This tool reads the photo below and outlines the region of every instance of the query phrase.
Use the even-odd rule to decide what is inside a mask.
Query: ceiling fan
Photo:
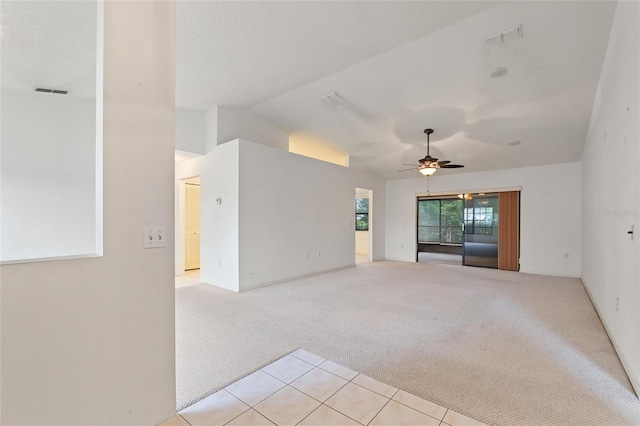
[[[443,168],[461,168],[465,166],[457,164],[450,164],[451,162],[447,160],[440,161],[436,158],[430,156],[429,151],[429,138],[430,134],[434,133],[434,129],[425,129],[424,132],[427,136],[427,155],[423,158],[418,160],[419,164],[417,165],[413,164],[409,164],[403,163],[403,165],[412,166],[414,167],[408,169],[398,170],[398,172],[402,172],[416,169],[424,175],[429,176],[435,173],[438,169]]]

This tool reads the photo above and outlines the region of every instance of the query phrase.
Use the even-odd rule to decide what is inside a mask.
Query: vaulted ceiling
[[[246,106],[285,132],[311,136],[351,155],[351,165],[369,170],[388,180],[420,176],[416,171],[395,172],[425,155],[425,127],[436,129],[432,137],[432,155],[466,165],[465,169],[441,170],[441,174],[579,161],[588,124],[616,3],[606,2],[395,2],[179,2],[177,22],[177,102],[180,107],[203,108],[213,105]],[[492,45],[486,44],[484,38],[520,25],[524,36]],[[491,78],[489,72],[500,67],[508,71],[502,78]],[[322,99],[335,91],[339,94],[334,103]]]
[[[369,170],[388,180],[421,176],[415,171],[395,172],[425,155],[424,128],[433,128],[431,155],[466,165],[465,169],[441,170],[443,174],[580,161],[616,2],[604,1],[531,2],[435,1],[290,1],[177,1],[176,107],[203,110],[216,105],[248,108],[285,132],[327,144],[349,154],[351,166]],[[74,95],[92,95],[92,75],[95,68],[95,6],[88,2],[6,2],[2,2],[2,86],[31,88],[35,84],[48,84],[71,90]],[[523,37],[486,45],[485,38],[520,25]],[[491,70],[505,67],[506,76],[491,79]],[[45,30],[49,35],[46,42],[31,35]],[[337,91],[333,103],[322,99]]]

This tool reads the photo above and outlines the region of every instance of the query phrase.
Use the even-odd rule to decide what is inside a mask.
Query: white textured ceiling
[[[178,1],[177,6],[176,102],[178,107],[206,108],[212,105],[250,106],[299,87],[435,31],[461,19],[497,5],[491,2],[345,1]]]
[[[350,165],[369,170],[388,180],[420,176],[415,170],[397,174],[403,163],[414,163],[425,154],[423,129],[433,127],[432,155],[466,165],[464,169],[441,170],[445,174],[579,161],[588,124],[615,7],[615,2],[462,2],[432,1],[416,2],[178,2],[177,105],[196,109],[218,104],[248,107],[287,133],[305,134],[351,154]],[[521,24],[524,37],[496,46],[485,46],[484,38]],[[508,73],[501,79],[490,79],[489,72],[496,67],[505,67]],[[331,106],[320,99],[336,90],[342,96]],[[522,141],[518,146],[508,145],[515,140]]]
[[[425,127],[436,129],[431,139],[431,155],[466,165],[464,169],[438,171],[444,174],[580,161],[615,6],[612,2],[512,2],[501,4],[414,41],[261,103],[253,109],[275,125],[288,132],[308,133],[351,154],[350,165],[369,169],[387,180],[421,176],[415,171],[397,173],[404,163],[414,163],[425,154]],[[484,38],[522,23],[524,37],[498,46],[485,46]],[[337,103],[328,106],[320,98],[336,90],[342,96]],[[498,66],[508,70],[504,78],[492,79],[488,73]],[[515,140],[522,142],[515,147],[508,144]]]
[[[27,91],[36,86],[58,89],[69,90],[71,96],[88,97],[95,97],[96,83],[97,6],[95,1],[12,1],[2,0],[0,4],[0,32],[2,63],[2,88],[19,91]]]
[[[350,165],[365,168],[387,179],[417,177],[417,171],[395,173],[404,163],[412,163],[425,155],[423,128],[434,127],[432,155],[466,165],[464,169],[437,172],[443,174],[568,162],[580,159],[616,2],[468,2],[446,1],[406,2],[226,2],[178,1],[177,6],[176,98],[178,107],[204,109],[217,104],[248,107],[282,130],[320,140],[351,154]],[[0,27],[2,38],[2,86],[29,89],[34,85],[70,89],[74,94],[92,93],[95,62],[95,2],[40,2],[2,1]],[[491,47],[484,45],[485,37],[522,23],[524,38]],[[492,80],[488,73],[496,67],[507,67],[507,76]],[[332,106],[320,99],[336,90],[342,97]],[[514,140],[522,141],[518,146],[507,145]]]

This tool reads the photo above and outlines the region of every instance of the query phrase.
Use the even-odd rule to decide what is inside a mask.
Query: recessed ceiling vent
[[[328,95],[322,97],[321,99],[324,103],[329,104],[333,104],[340,103],[345,100],[344,99],[338,92],[334,91]]]
[[[521,24],[515,27],[510,28],[501,32],[490,36],[485,39],[485,44],[489,46],[495,46],[500,45],[505,42],[516,40],[523,37],[522,28]]]
[[[33,91],[44,93],[61,94],[65,95],[69,93],[69,91],[67,90],[54,89],[41,87],[33,87]]]

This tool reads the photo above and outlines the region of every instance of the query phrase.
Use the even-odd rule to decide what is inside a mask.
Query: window
[[[466,232],[467,234],[486,235],[493,235],[494,217],[494,211],[493,207],[473,207],[464,209],[464,217]]]
[[[369,225],[369,198],[356,198],[355,203],[355,215],[356,231],[368,231]]]
[[[462,200],[456,199],[423,199],[418,201],[418,242],[425,243],[441,243],[462,244]]]

